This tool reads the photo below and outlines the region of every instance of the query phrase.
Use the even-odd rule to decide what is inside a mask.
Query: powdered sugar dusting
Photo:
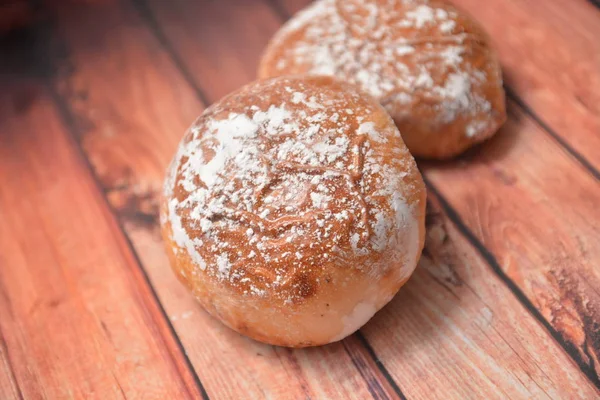
[[[444,10],[440,9],[435,10],[427,5],[419,5],[413,10],[406,12],[405,16],[404,25],[413,26],[417,28],[421,28],[428,24],[436,21],[436,15],[439,15],[440,19],[447,19],[447,14]],[[441,13],[436,13],[433,11],[438,11]]]
[[[403,182],[402,177],[415,172],[415,166],[400,143],[397,129],[390,123],[381,128],[381,118],[386,118],[377,105],[366,101],[356,92],[327,91],[298,79],[283,78],[256,88],[251,86],[207,110],[192,127],[184,139],[171,166],[165,185],[165,194],[168,200],[166,212],[173,239],[180,250],[188,253],[201,271],[236,288],[248,296],[275,296],[292,303],[305,296],[308,277],[331,263],[348,268],[357,268],[368,274],[382,274],[402,256],[418,250],[418,244],[410,238],[418,234],[413,207],[406,202],[406,193],[415,189]],[[410,256],[405,259],[406,265],[414,265],[415,260]],[[282,81],[288,90],[282,95]],[[353,111],[348,113],[350,103]]]
[[[294,43],[285,42],[275,73],[308,73],[318,75],[333,75],[358,85],[381,102],[396,119],[406,115],[406,106],[418,100],[421,104],[431,104],[436,111],[437,123],[442,124],[450,123],[460,116],[475,118],[491,109],[490,103],[478,87],[486,81],[480,77],[483,71],[464,57],[472,49],[473,42],[469,35],[457,29],[458,12],[450,6],[425,0],[390,0],[385,2],[373,0],[318,0],[292,18],[276,36],[273,42],[275,46],[290,34],[302,32]],[[475,130],[465,128],[465,136],[471,136]]]

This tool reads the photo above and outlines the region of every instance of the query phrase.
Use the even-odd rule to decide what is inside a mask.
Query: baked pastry
[[[505,100],[499,63],[488,36],[479,24],[447,2],[438,0],[320,0],[312,4],[288,21],[274,37],[266,50],[259,67],[259,77],[264,78],[282,75],[303,74],[330,75],[354,84],[380,101],[395,121],[409,150],[416,157],[443,159],[455,156],[471,146],[492,136],[506,120]]]
[[[254,82],[229,95],[206,110],[187,132],[171,165],[165,182],[161,216],[163,234],[175,273],[191,290],[206,310],[236,331],[266,343],[295,347],[320,345],[342,339],[359,328],[390,300],[413,272],[423,246],[424,234],[425,188],[419,172],[391,118],[375,100],[352,87],[328,77],[287,77]]]

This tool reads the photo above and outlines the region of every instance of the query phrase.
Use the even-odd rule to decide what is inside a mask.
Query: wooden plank
[[[482,24],[492,37],[503,66],[504,77],[511,94],[516,94],[531,111],[534,116],[544,122],[559,138],[584,157],[596,171],[600,170],[600,104],[600,54],[600,9],[589,1],[583,0],[568,1],[562,0],[534,1],[520,0],[493,0],[484,2],[477,0],[452,0],[453,3],[470,13]],[[270,0],[281,15],[290,16],[310,4],[312,0]]]
[[[69,4],[69,8],[54,4],[60,36],[64,39],[73,73],[61,79],[57,86],[78,129],[83,132],[80,139],[96,173],[104,186],[111,204],[118,210],[121,221],[165,308],[208,395],[215,398],[368,398],[371,392],[381,394],[381,398],[396,398],[395,393],[375,369],[366,381],[341,343],[318,350],[290,350],[263,345],[245,338],[226,328],[203,311],[170,270],[157,229],[156,206],[165,168],[186,128],[200,113],[203,107],[196,95],[155,37],[151,34],[128,2],[111,4]]]
[[[184,358],[170,336],[156,300],[139,274],[139,269],[84,162],[65,131],[45,90],[35,85],[0,93],[0,222],[0,250],[2,265],[0,269],[0,331],[11,359],[14,374],[25,398],[122,398],[159,397],[197,398],[198,391],[193,382],[186,378]]]
[[[223,0],[217,1],[204,0],[193,2],[178,0],[166,3],[159,0],[147,0],[149,9],[140,5],[149,19],[156,20],[159,25],[158,30],[166,35],[166,40],[178,58],[184,61],[186,69],[200,88],[207,100],[216,100],[256,78],[256,71],[261,54],[270,39],[281,25],[281,18],[273,13],[273,9],[264,1]]]
[[[597,327],[600,320],[600,272],[595,264],[600,257],[600,211],[597,206],[600,195],[600,187],[597,180],[515,105],[510,103],[510,120],[496,138],[461,160],[453,163],[421,165],[427,176],[458,212],[472,232],[495,256],[501,272],[514,282],[518,289],[559,335],[564,345],[597,385],[599,381],[600,336]]]
[[[472,308],[465,307],[463,325],[446,323],[451,326],[445,331],[454,335],[447,351],[440,355],[436,347],[430,345],[418,347],[413,354],[413,363],[406,363],[406,355],[395,350],[401,346],[402,338],[394,334],[394,330],[377,329],[370,331],[370,324],[365,329],[377,355],[385,354],[388,362],[384,364],[396,378],[402,381],[400,388],[415,393],[426,393],[426,386],[418,381],[427,375],[427,370],[421,368],[420,375],[412,375],[413,379],[401,378],[408,375],[405,369],[417,368],[424,358],[432,360],[429,365],[430,371],[439,369],[439,365],[449,366],[443,371],[448,375],[439,379],[445,383],[439,387],[453,387],[455,395],[466,394],[465,390],[479,388],[477,393],[493,396],[502,394],[501,389],[516,395],[526,393],[532,396],[543,396],[544,391],[568,394],[571,389],[575,394],[578,387],[583,389],[583,394],[593,394],[594,390],[583,374],[570,363],[565,353],[512,296],[509,290],[485,269],[485,262],[479,257],[481,281],[473,285],[495,288],[495,293],[509,300],[506,304],[513,308],[509,316],[504,319],[502,308],[494,306],[494,299],[489,299],[489,308],[496,317],[492,320],[500,322],[491,325],[499,332],[492,339],[478,338],[469,326],[470,322],[469,316],[482,319]],[[183,32],[190,37],[205,37],[203,24],[185,24],[185,20],[195,21],[194,15],[201,11],[192,7],[184,9],[188,17],[177,16],[177,7],[162,8],[161,2],[151,2],[153,12],[166,36],[166,42],[174,46],[176,56],[203,90],[205,71],[193,60],[215,60],[212,54],[184,45],[185,39],[178,36]],[[501,352],[494,349],[496,341],[503,337],[508,337],[512,345],[516,340],[511,327],[515,324],[525,325],[524,332],[532,334],[536,341],[514,351],[508,346],[501,346]],[[246,44],[247,33],[234,30],[235,21],[229,26],[224,26],[222,31],[214,35],[213,47],[222,48],[219,38],[229,35],[235,35],[235,39],[226,39]],[[414,303],[419,306],[422,313],[436,315],[444,322],[444,313],[437,310],[449,301],[443,297],[439,303],[423,309],[419,296],[414,296]],[[217,100],[211,96],[221,95],[226,89],[219,90],[216,82],[211,80],[211,90],[204,90],[209,100]],[[438,296],[439,290],[436,286],[422,284],[417,293],[422,291],[431,297]],[[420,329],[414,327],[411,321],[402,328],[415,337],[420,337]],[[558,365],[549,378],[539,370],[544,365]],[[462,351],[478,350],[475,364],[470,362]],[[522,353],[528,354],[529,359],[540,360],[539,364],[519,361]],[[254,67],[249,61],[242,64],[249,74]],[[475,337],[480,342],[470,347],[463,345],[464,341],[474,341]],[[381,325],[386,327],[393,318],[388,317]],[[472,371],[479,368],[476,375],[468,374],[460,371]],[[501,379],[503,374],[517,378],[506,380]],[[569,377],[566,386],[561,382],[565,376]],[[421,324],[430,327],[430,319]],[[403,314],[399,311],[396,318],[401,318]],[[235,75],[243,76],[245,72],[241,71]],[[256,46],[248,42],[249,47]],[[233,8],[225,3],[228,9]],[[532,374],[534,378],[526,378]]]
[[[0,331],[0,398],[9,400],[22,398],[18,385],[13,374],[10,360],[5,343],[4,338],[2,337]],[[4,264],[0,261],[0,266]],[[0,260],[2,260],[1,255]]]
[[[488,265],[443,213],[434,194],[429,193],[426,247],[418,268],[412,278],[391,303],[379,313],[361,330],[408,398],[435,398],[444,399],[483,398],[487,399],[596,398],[598,394],[593,386],[547,333],[519,303],[506,286],[490,273]]]
[[[600,90],[600,42],[600,10],[586,0],[567,1],[563,0],[536,1],[518,0],[496,0],[485,2],[474,0],[453,0],[456,4],[471,13],[490,33],[501,58],[506,82],[542,121],[574,149],[585,157],[596,169],[600,171]]]

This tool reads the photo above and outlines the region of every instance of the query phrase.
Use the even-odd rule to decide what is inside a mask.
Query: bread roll
[[[262,59],[258,72],[261,78],[294,74],[330,75],[355,84],[380,101],[395,121],[411,153],[417,157],[443,159],[455,156],[471,146],[492,136],[506,119],[504,94],[500,66],[487,34],[474,20],[445,1],[431,0],[320,0],[311,5],[291,19],[273,38]]]
[[[236,331],[266,343],[294,347],[321,345],[342,339],[359,328],[392,298],[413,272],[423,247],[424,231],[425,188],[419,172],[391,118],[374,99],[345,84],[327,77],[288,77],[255,82],[222,99],[204,112],[186,134],[170,167],[164,188],[161,216],[163,234],[175,273],[190,289],[208,312]]]

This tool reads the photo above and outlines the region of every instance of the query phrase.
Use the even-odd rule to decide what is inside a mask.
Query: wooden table
[[[600,8],[594,0],[460,0],[456,2],[480,20],[494,37],[504,67],[510,119],[496,138],[450,163],[419,163],[430,189],[427,245],[417,272],[396,298],[356,335],[322,348],[293,350],[260,344],[232,332],[206,314],[171,274],[158,232],[157,199],[166,166],[186,128],[207,105],[254,78],[259,54],[284,20],[306,4],[307,0],[69,0],[40,0],[31,27],[12,32],[0,40],[0,399],[38,398],[157,399],[323,399],[327,398],[516,399],[591,399],[600,397]]]

